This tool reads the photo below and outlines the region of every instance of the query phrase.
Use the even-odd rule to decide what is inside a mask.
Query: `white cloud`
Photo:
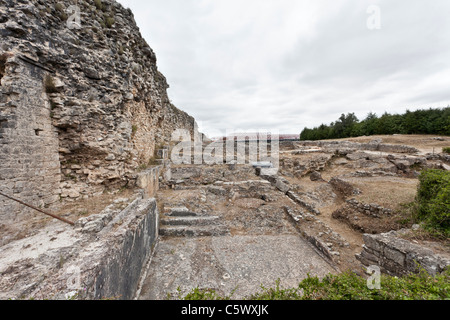
[[[433,5],[421,0],[373,0],[369,1],[353,0],[277,0],[119,0],[123,5],[132,9],[141,32],[157,55],[159,68],[170,84],[169,95],[175,104],[195,117],[207,135],[233,128],[266,128],[288,133],[298,133],[306,126],[314,126],[336,120],[341,113],[354,112],[362,119],[369,111],[380,113],[385,111],[402,113],[408,108],[443,107],[450,103],[449,79],[450,20],[448,16],[450,4],[447,0],[434,0]],[[372,4],[381,8],[381,29],[372,31],[367,28],[367,9]]]

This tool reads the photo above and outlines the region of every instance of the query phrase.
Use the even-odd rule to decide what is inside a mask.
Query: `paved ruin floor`
[[[336,271],[297,234],[291,235],[259,235],[189,238],[162,238],[157,248],[139,297],[140,300],[165,300],[170,296],[176,299],[179,295],[183,296],[193,288],[214,289],[218,294],[229,295],[234,291],[231,299],[242,299],[261,290],[261,285],[268,287],[274,287],[278,278],[282,287],[296,287],[302,279],[306,278],[308,274],[321,277]]]

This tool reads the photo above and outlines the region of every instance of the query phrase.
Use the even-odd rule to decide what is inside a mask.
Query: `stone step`
[[[186,208],[185,207],[181,207],[179,208],[171,208],[169,212],[165,213],[166,216],[175,217],[194,217],[198,216],[198,214],[194,212],[192,212]]]
[[[168,217],[166,216],[165,218],[161,219],[161,225],[182,226],[201,226],[210,225],[218,222],[220,218],[217,216],[200,216],[194,217],[196,216],[189,217],[191,216],[183,217]]]
[[[207,237],[222,236],[229,235],[230,233],[227,227],[223,225],[212,225],[210,226],[162,226],[160,229],[160,235],[170,237]]]

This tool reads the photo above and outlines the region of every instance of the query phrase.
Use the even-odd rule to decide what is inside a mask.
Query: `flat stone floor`
[[[302,279],[306,278],[308,274],[321,277],[336,272],[325,260],[314,251],[310,245],[297,234],[288,235],[245,235],[218,237],[184,238],[162,238],[158,245],[142,287],[138,299],[143,300],[165,300],[169,297],[177,298],[179,294],[183,296],[196,287],[214,289],[219,295],[230,295],[235,289],[232,299],[242,299],[261,290],[261,285],[268,287],[274,287],[278,278],[282,287],[296,287]]]

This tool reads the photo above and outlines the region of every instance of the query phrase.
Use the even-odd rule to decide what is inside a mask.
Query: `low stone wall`
[[[301,206],[310,212],[317,216],[321,214],[321,212],[317,209],[316,209],[314,205],[310,203],[308,203],[299,197],[299,195],[294,192],[290,191],[289,190],[286,194],[288,197]]]
[[[133,299],[139,287],[141,277],[147,266],[158,238],[159,216],[155,198],[144,199],[142,193],[124,209],[119,209],[130,200],[118,199],[99,214],[79,219],[74,226],[65,225],[57,221],[51,223],[34,235],[14,242],[2,247],[0,254],[0,299],[67,299],[71,297],[90,300],[107,298],[125,300]]]
[[[435,275],[444,271],[450,264],[450,258],[436,253],[432,250],[413,243],[407,240],[402,239],[397,236],[398,232],[392,231],[388,233],[376,235],[364,234],[364,243],[362,252],[355,257],[366,266],[376,265],[381,268],[382,272],[392,275],[399,276],[418,272],[418,264],[431,275]]]
[[[350,207],[359,212],[368,216],[374,217],[377,218],[381,218],[381,217],[393,214],[393,210],[386,208],[383,207],[376,204],[368,204],[359,202],[355,199],[350,199],[345,202],[350,206]]]
[[[301,210],[296,210],[286,206],[285,205],[284,210],[302,236],[331,262],[335,263],[339,265],[341,262],[341,253],[348,251],[350,246],[348,242],[324,223],[318,219],[313,215]]]
[[[412,154],[420,152],[416,148],[409,146],[404,145],[384,144],[377,140],[372,141],[374,142],[365,143],[361,143],[346,141],[304,141],[295,143],[299,146],[303,146],[308,147],[315,146],[320,147],[329,152],[334,151],[344,150],[347,152],[352,152],[356,150],[362,150],[377,151],[391,153],[401,153]]]
[[[268,181],[275,187],[286,195],[292,200],[307,210],[315,215],[321,215],[320,211],[312,204],[305,201],[296,193],[292,191],[288,181],[282,177],[278,176],[278,168],[271,168],[267,169],[257,168],[255,171],[258,176]]]
[[[426,156],[427,160],[440,160],[448,164],[450,164],[450,154],[440,153],[438,154],[427,154]]]
[[[376,150],[375,151],[385,152],[400,153],[414,154],[419,152],[419,150],[413,147],[408,146],[404,145],[383,144],[379,144]]]
[[[140,188],[144,190],[144,197],[149,198],[154,197],[159,189],[159,179],[163,166],[157,166],[146,170],[138,174],[136,185]]]
[[[329,182],[331,186],[343,196],[346,197],[360,194],[361,192],[360,190],[354,187],[348,182],[338,178],[334,177]]]
[[[127,223],[128,229],[123,229],[116,233],[115,246],[108,242],[111,247],[102,258],[102,261],[88,289],[86,298],[97,299],[108,297],[112,297],[123,300],[129,300],[134,298],[139,287],[139,283],[142,275],[152,254],[158,237],[159,223],[159,215],[155,199],[149,199],[147,200],[142,200],[136,203],[136,208],[130,208],[123,218]]]

